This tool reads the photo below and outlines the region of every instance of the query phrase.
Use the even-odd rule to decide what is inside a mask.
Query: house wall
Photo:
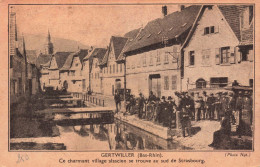
[[[17,56],[19,55],[16,54],[12,55],[12,60],[9,61],[12,61],[12,68],[10,68],[10,102],[11,104],[17,102],[19,98],[24,96],[25,92],[25,63],[24,58],[19,57]]]
[[[69,70],[69,76],[68,78],[69,82],[68,87],[68,91],[73,92],[82,92],[82,75],[81,68],[82,70],[82,65],[78,56],[74,56],[72,62],[71,68]]]
[[[249,79],[253,79],[253,61],[244,61],[240,62],[241,56],[238,46],[239,42],[235,35],[218,8],[215,5],[211,10],[207,9],[205,11],[198,23],[198,25],[189,43],[184,50],[184,78],[182,84],[183,90],[191,89],[196,87],[196,82],[199,78],[203,78],[207,83],[207,87],[210,87],[210,77],[228,77],[228,84],[230,85],[236,79],[240,84],[245,85],[249,85]],[[229,56],[234,55],[232,59],[230,58],[228,63],[221,63],[220,59],[216,58],[216,55],[221,55],[221,48],[229,46]],[[215,26],[215,30],[217,30],[217,32],[210,34],[204,35],[204,27]],[[195,65],[189,65],[190,58],[189,57],[190,51],[194,51],[195,59]],[[203,56],[207,51],[208,59]],[[253,54],[252,49],[249,54]]]
[[[82,79],[84,83],[82,83],[82,90],[83,92],[87,92],[89,89],[89,61],[87,60],[83,60],[83,66],[81,71],[82,75]],[[84,85],[86,86],[83,86]]]
[[[101,69],[102,73],[101,84],[101,90],[102,94],[109,95],[114,95],[114,93],[117,88],[122,89],[124,88],[124,63],[117,63],[115,57],[113,47],[111,47],[108,58],[107,65]],[[110,69],[111,67],[111,71]]]
[[[160,89],[161,94],[157,96],[172,96],[175,91],[181,90],[180,79],[180,70],[178,69],[178,65],[177,60],[173,57],[179,57],[178,49],[179,50],[181,45],[174,45],[174,46],[153,50],[139,54],[134,55],[126,57],[126,84],[127,82],[126,88],[131,90],[132,94],[136,96],[141,92],[144,96],[149,97],[149,92],[152,86],[151,83],[152,82],[150,76],[158,76],[161,78],[155,79],[158,85],[162,85]],[[168,80],[164,79],[168,77]]]
[[[97,58],[93,58],[93,61],[91,70],[90,74],[91,90],[95,93],[99,93],[100,95],[101,91],[101,68],[99,67],[99,63]]]

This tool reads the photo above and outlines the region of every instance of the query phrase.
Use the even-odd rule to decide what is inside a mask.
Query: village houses
[[[254,56],[253,47],[253,6],[234,6],[227,5],[223,6],[219,5],[205,5],[201,10],[193,25],[192,29],[183,46],[184,56],[184,78],[182,83],[183,90],[207,88],[216,88],[230,86],[233,84],[239,84],[242,86],[252,86],[254,77],[253,70],[253,60]]]
[[[86,49],[80,49],[78,52],[74,53],[70,53],[70,54],[67,58],[63,66],[60,70],[60,75],[61,75],[60,79],[62,84],[62,87],[66,89],[67,91],[72,92],[82,92],[84,87],[85,81],[85,76],[82,75],[83,58],[87,56],[88,54],[88,50]]]
[[[118,58],[124,47],[127,42],[128,38],[112,36],[110,40],[110,43],[107,51],[101,63],[100,64],[102,76],[101,74],[101,93],[107,95],[114,95],[115,90],[123,88],[124,82],[124,63],[122,62],[117,62]]]
[[[157,97],[166,96],[171,96],[175,93],[173,92],[182,90],[181,85],[181,53],[180,49],[182,44],[185,40],[194,21],[201,7],[202,6],[193,6],[185,7],[181,5],[179,11],[177,11],[168,15],[166,5],[162,9],[163,17],[151,21],[143,28],[140,31],[136,38],[132,40],[125,52],[126,60],[126,85],[127,89],[131,89],[131,93],[136,96],[140,93],[147,97],[149,96],[149,92],[152,91]]]
[[[84,71],[81,73],[86,74],[87,70],[88,72],[88,74],[83,77],[89,80],[85,83],[88,83],[89,84],[87,90],[88,91],[99,94],[101,94],[101,69],[99,66],[99,65],[104,57],[104,56],[106,53],[107,49],[103,48],[93,48],[91,52],[83,59],[83,65],[84,65],[82,69]]]
[[[16,13],[13,11],[11,11],[9,17],[10,21],[9,28],[10,31],[9,36],[9,52],[10,58],[9,56],[10,66],[10,105],[18,103],[23,99],[28,97],[33,94],[35,94],[39,91],[38,86],[38,70],[35,65],[36,55],[32,54],[28,54],[28,56],[27,56],[24,37],[20,37],[18,33],[18,31],[16,23]]]
[[[89,92],[112,96],[116,89],[130,89],[132,94],[136,96],[141,93],[148,98],[150,90],[158,97],[166,96],[173,96],[175,91],[183,91],[198,88],[207,88],[231,86],[233,82],[245,86],[252,86],[253,82],[253,22],[252,6],[210,5],[195,5],[189,6],[179,5],[179,10],[169,14],[167,12],[167,6],[162,6],[162,17],[148,22],[146,26],[131,31],[127,33],[122,37],[112,36],[107,49],[101,48],[82,49],[75,53],[69,52],[57,52],[53,55],[53,48],[49,32],[48,34],[46,47],[47,53],[38,55],[37,64],[41,69],[41,86],[51,86],[58,89],[65,88],[70,92]]]

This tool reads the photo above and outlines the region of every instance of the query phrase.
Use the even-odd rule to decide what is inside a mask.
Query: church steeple
[[[53,54],[54,51],[53,44],[51,41],[51,36],[49,30],[48,31],[47,42],[45,51],[47,55],[48,54]]]
[[[50,33],[48,28],[48,43],[51,43],[51,38]]]

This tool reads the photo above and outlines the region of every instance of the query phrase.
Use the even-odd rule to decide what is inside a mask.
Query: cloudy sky
[[[145,25],[149,21],[162,16],[161,9],[162,5],[15,5],[14,10],[17,14],[17,23],[19,30],[19,32],[24,34],[47,35],[48,28],[50,31],[52,36],[62,38],[78,41],[86,45],[101,46],[107,46],[112,35],[116,35],[118,36],[123,35],[127,32]],[[168,14],[177,10],[178,5],[168,5]]]

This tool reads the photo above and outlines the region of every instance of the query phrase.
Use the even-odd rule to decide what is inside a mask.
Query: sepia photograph
[[[103,151],[185,151],[189,152],[202,151],[214,152],[221,151],[254,151],[255,115],[254,99],[255,91],[255,4],[181,4],[168,3],[164,4],[8,4],[8,59],[9,125],[8,148],[9,152],[18,151],[71,151],[80,152]]]

